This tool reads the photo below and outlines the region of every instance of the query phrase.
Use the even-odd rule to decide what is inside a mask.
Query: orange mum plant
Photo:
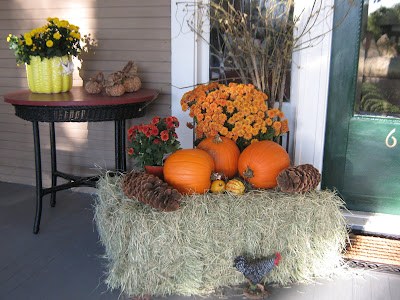
[[[268,108],[267,103],[268,96],[264,93],[255,89],[254,85],[250,84],[241,84],[231,83],[227,86],[223,84],[215,83],[209,83],[211,84],[198,86],[194,89],[184,94],[181,100],[181,106],[183,111],[191,110],[189,114],[193,119],[193,123],[186,124],[190,128],[194,128],[197,140],[200,141],[205,138],[218,134],[229,138],[235,141],[241,151],[251,143],[263,140],[277,140],[280,135],[289,131],[288,120],[283,120],[284,114],[279,109],[273,108]]]

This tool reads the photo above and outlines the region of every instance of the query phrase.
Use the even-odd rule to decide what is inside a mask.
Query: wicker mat
[[[400,266],[400,240],[397,240],[379,237],[362,235],[358,235],[350,234],[350,243],[352,243],[347,246],[347,250],[345,256],[347,259],[351,260],[381,264],[396,266]]]

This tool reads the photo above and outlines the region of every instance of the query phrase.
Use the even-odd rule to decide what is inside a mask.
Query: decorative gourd
[[[191,194],[196,193],[201,194],[209,190],[211,183],[210,177],[214,167],[214,163],[212,158],[206,151],[199,149],[181,149],[183,150],[178,150],[170,155],[166,160],[164,164],[164,180],[170,185],[177,189],[181,194]]]
[[[211,187],[211,192],[214,193],[220,194],[225,192],[226,185],[224,181],[222,180],[216,180],[212,182]]]
[[[228,181],[225,187],[226,191],[239,195],[241,195],[244,193],[245,189],[244,183],[237,179],[230,179],[232,180]]]
[[[197,148],[207,151],[212,157],[214,161],[215,165],[215,172],[224,172],[225,177],[231,178],[235,176],[238,170],[237,166],[240,153],[240,151],[238,147],[234,141],[226,137],[222,137],[217,134],[213,139],[213,137],[209,137],[200,142]]]
[[[277,187],[277,178],[280,172],[290,166],[290,159],[285,149],[278,144],[272,141],[260,141],[247,146],[240,155],[238,162],[238,169],[239,173],[245,180],[250,182],[254,187],[266,189]]]

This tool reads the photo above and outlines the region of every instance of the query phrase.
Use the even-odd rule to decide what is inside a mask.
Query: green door
[[[385,0],[380,1],[379,6],[391,2],[389,7],[377,9],[375,2],[358,0],[343,22],[333,33],[327,120],[322,188],[335,188],[345,201],[348,209],[352,210],[383,213],[400,215],[400,56],[400,4],[392,6],[393,1]],[[339,24],[347,12],[347,7],[337,6],[334,18],[335,24]]]

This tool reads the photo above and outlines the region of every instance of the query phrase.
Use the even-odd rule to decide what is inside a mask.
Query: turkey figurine
[[[276,253],[275,257],[255,260],[249,261],[246,257],[242,256],[237,256],[234,260],[234,266],[239,272],[243,273],[246,278],[250,281],[250,289],[254,291],[257,287],[263,292],[265,287],[260,283],[266,274],[267,275],[275,266],[279,265],[281,259],[281,255],[278,253]]]

